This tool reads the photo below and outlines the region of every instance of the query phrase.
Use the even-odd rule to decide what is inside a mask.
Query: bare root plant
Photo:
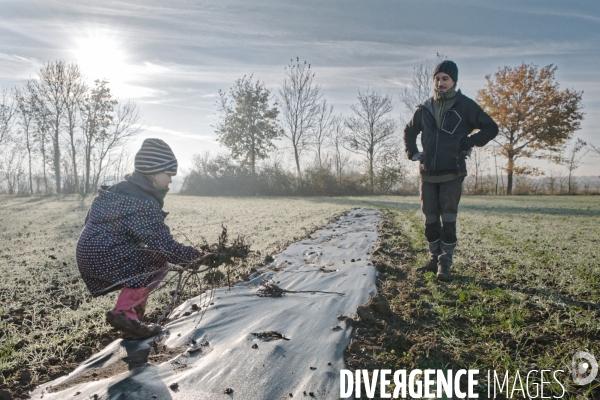
[[[283,289],[278,286],[278,283],[271,279],[266,279],[260,282],[261,287],[258,290],[259,294],[257,295],[260,297],[282,297],[286,293],[315,293],[332,294],[339,295],[343,296],[345,294],[338,292],[320,291],[316,290],[302,291],[295,291]]]
[[[201,311],[199,323],[212,300],[216,289],[221,283],[223,279],[218,279],[218,275],[225,276],[218,268],[222,265],[226,266],[226,273],[228,288],[232,286],[232,276],[241,266],[241,261],[245,260],[252,252],[249,245],[241,235],[229,243],[227,227],[222,226],[222,231],[218,238],[216,243],[211,244],[205,243],[201,245],[191,245],[208,256],[201,261],[182,262],[171,265],[167,268],[138,275],[128,279],[150,275],[159,276],[165,273],[174,272],[157,287],[156,291],[170,287],[175,283],[175,288],[169,292],[169,299],[167,305],[155,322],[158,325],[171,314],[173,309],[185,299],[204,294],[200,305],[194,305],[193,310]],[[118,282],[112,286],[117,287],[125,282]],[[188,241],[192,242],[186,237]]]

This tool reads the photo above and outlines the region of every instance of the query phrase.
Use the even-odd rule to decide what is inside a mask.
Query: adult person
[[[431,257],[426,265],[417,270],[421,272],[431,271],[437,274],[437,278],[442,281],[450,281],[452,260],[457,241],[456,232],[456,222],[463,181],[467,175],[466,158],[474,146],[482,147],[497,135],[498,127],[491,117],[483,111],[479,105],[456,89],[456,83],[458,79],[458,67],[453,61],[443,60],[433,70],[434,96],[419,105],[412,119],[406,126],[404,132],[405,151],[409,159],[420,162],[420,186],[422,211],[425,217],[425,232]],[[422,152],[418,149],[416,139],[420,133]]]
[[[147,338],[160,333],[160,326],[151,326],[141,323],[150,291],[156,288],[169,270],[169,263],[204,263],[210,255],[201,253],[193,247],[183,245],[174,240],[164,220],[167,215],[162,209],[172,178],[177,172],[177,161],[169,145],[160,139],[146,139],[135,157],[135,171],[114,186],[100,188],[85,219],[85,226],[77,243],[76,254],[78,268],[88,289],[94,297],[104,295],[115,290],[121,289],[115,308],[105,314],[108,324],[134,338]]]

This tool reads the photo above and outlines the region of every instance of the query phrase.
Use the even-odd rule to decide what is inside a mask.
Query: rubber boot
[[[140,322],[136,308],[143,304],[141,312],[145,309],[145,303],[150,292],[148,288],[144,287],[139,289],[125,288],[121,291],[114,310],[107,312],[106,317],[106,322],[110,325],[126,334],[129,338],[142,339],[149,338],[161,332],[161,327],[157,325],[151,326],[143,324]]]
[[[143,298],[134,308],[135,312],[136,312],[137,318],[141,323],[145,314],[146,307],[149,295],[152,291],[158,287],[158,286],[166,276],[168,272],[169,263],[165,261],[164,270],[161,270],[158,274],[153,277],[151,282],[147,285],[147,294],[145,294]]]
[[[453,261],[453,254],[456,246],[456,242],[451,244],[447,244],[442,241],[440,246],[441,252],[438,262],[437,275],[437,279],[441,281],[447,282],[451,280],[451,272],[450,272]]]
[[[428,263],[421,267],[417,268],[417,271],[422,273],[427,272],[431,272],[436,273],[438,269],[438,259],[441,252],[440,247],[441,240],[439,239],[434,242],[428,242],[430,255],[431,257]]]
[[[145,296],[137,305],[133,307],[137,317],[137,320],[141,322],[142,321],[145,314],[146,306],[148,298],[148,296]],[[148,293],[149,295],[149,290]]]

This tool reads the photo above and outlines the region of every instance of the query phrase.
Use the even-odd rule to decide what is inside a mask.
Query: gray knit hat
[[[437,73],[442,72],[448,74],[453,80],[456,83],[458,79],[458,68],[456,64],[452,61],[448,60],[445,60],[441,62],[435,67],[433,74],[434,78]]]
[[[178,164],[174,154],[168,144],[160,139],[151,138],[144,140],[142,146],[135,156],[134,166],[136,172],[146,175],[152,175],[160,173],[166,173],[172,175],[176,175],[177,173]]]

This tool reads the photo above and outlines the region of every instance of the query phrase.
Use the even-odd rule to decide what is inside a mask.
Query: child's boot
[[[107,312],[106,317],[106,322],[115,328],[138,339],[143,339],[151,337],[161,332],[161,327],[157,325],[151,326],[143,324],[139,321],[137,306],[142,315],[145,308],[145,303],[150,292],[149,288],[140,288],[136,289],[128,288],[124,288],[121,292],[117,301],[117,304],[114,310]]]

